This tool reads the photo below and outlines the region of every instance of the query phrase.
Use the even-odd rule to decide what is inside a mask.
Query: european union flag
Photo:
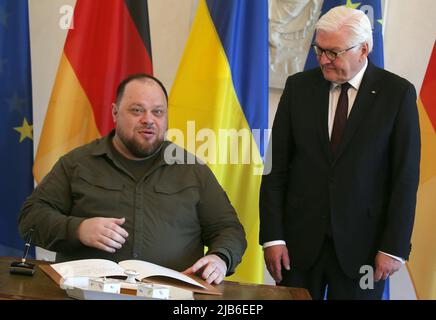
[[[322,15],[334,7],[344,5],[348,7],[361,10],[366,13],[370,20],[373,27],[373,38],[374,44],[373,51],[370,53],[369,58],[376,66],[383,68],[384,66],[383,39],[383,17],[382,13],[381,0],[324,0],[321,12]],[[306,62],[304,70],[308,70],[319,66],[314,51],[310,49]]]
[[[29,37],[28,0],[0,0],[0,104],[1,108],[0,125],[0,165],[2,172],[0,182],[0,256],[21,256],[24,245],[18,234],[17,218],[22,204],[33,188],[32,164],[33,160],[32,102]]]

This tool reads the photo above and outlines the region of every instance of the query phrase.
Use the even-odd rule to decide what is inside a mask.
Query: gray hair
[[[373,48],[373,43],[372,26],[370,21],[366,14],[362,11],[357,9],[348,8],[344,6],[339,6],[333,8],[330,10],[320,18],[315,27],[316,31],[335,32],[343,28],[347,29],[350,33],[350,36],[348,46],[364,43],[368,44],[369,53]]]

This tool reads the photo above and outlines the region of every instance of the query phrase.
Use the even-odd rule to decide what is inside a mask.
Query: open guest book
[[[139,260],[127,260],[117,263],[109,260],[99,259],[83,259],[54,264],[40,265],[39,267],[52,279],[59,285],[61,285],[70,278],[80,278],[87,277],[91,278],[104,277],[122,278],[126,276],[125,270],[132,270],[137,272],[136,280],[143,282],[171,286],[198,293],[217,295],[222,295],[220,291],[199,277],[192,275],[187,275],[177,271],[148,262]]]

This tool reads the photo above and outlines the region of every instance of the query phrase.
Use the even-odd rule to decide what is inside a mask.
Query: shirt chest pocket
[[[196,208],[200,199],[199,192],[199,186],[197,183],[190,181],[171,181],[171,183],[159,183],[154,186],[154,196],[157,205],[160,209],[161,217],[165,219],[186,220],[197,219],[197,212]]]
[[[117,217],[120,215],[119,208],[119,202],[125,185],[121,182],[117,181],[113,178],[97,174],[85,169],[80,169],[72,183],[72,193],[74,204],[74,209],[76,215],[85,217],[92,216]]]

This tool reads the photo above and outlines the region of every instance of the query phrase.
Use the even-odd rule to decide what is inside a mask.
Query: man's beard
[[[140,142],[134,138],[126,138],[122,131],[118,130],[118,135],[120,140],[134,157],[139,158],[145,158],[151,155],[157,151],[164,141],[164,139],[157,136],[156,140],[152,143],[145,144]]]
[[[145,158],[151,155],[162,145],[163,141],[163,139],[156,139],[152,144],[144,145],[140,143],[136,140],[132,139],[127,141],[123,141],[126,147],[134,157],[139,158]]]

